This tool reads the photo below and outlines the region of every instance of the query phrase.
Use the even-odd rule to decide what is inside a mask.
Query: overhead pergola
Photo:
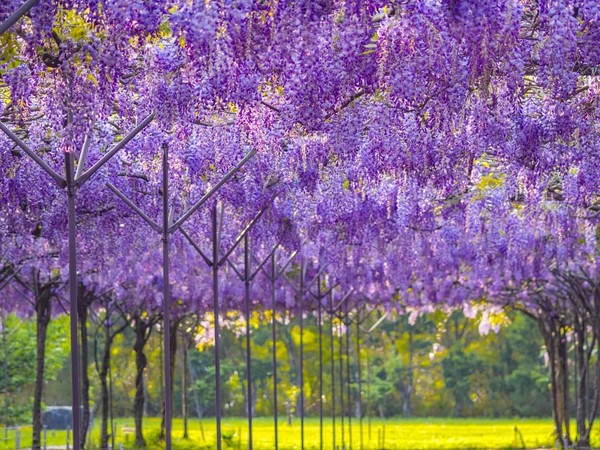
[[[371,312],[442,306],[456,307],[483,299],[510,305],[545,317],[565,301],[588,318],[594,340],[600,335],[587,295],[573,289],[573,271],[597,276],[597,236],[600,89],[598,85],[600,13],[595,3],[543,5],[528,1],[506,0],[439,2],[234,2],[230,5],[201,1],[148,2],[142,8],[121,3],[108,7],[93,1],[28,0],[1,17],[0,33],[16,49],[0,69],[5,94],[0,112],[0,129],[3,133],[1,171],[12,174],[0,186],[0,210],[21,212],[6,228],[12,234],[27,233],[26,226],[36,225],[60,258],[65,230],[67,245],[74,450],[82,449],[78,295],[87,266],[122,263],[123,255],[103,256],[104,243],[118,237],[152,247],[146,224],[160,241],[160,282],[151,287],[162,295],[165,445],[172,448],[171,333],[174,298],[185,298],[197,313],[205,275],[211,288],[214,323],[217,449],[222,449],[220,319],[230,306],[242,311],[245,319],[247,400],[249,448],[253,445],[251,314],[255,308],[271,309],[275,449],[278,445],[277,311],[296,314],[300,322],[300,387],[301,447],[305,449],[304,321],[314,317],[318,328],[320,448],[324,448],[324,334],[328,317],[334,430],[339,399],[342,446],[352,446],[352,416],[344,417],[344,401],[351,401],[351,333],[373,332],[383,319],[368,329],[362,328]],[[119,226],[118,232],[86,229],[78,223],[77,210]],[[2,288],[21,270],[18,261],[8,259],[0,280]],[[358,405],[362,404],[360,349],[354,351],[358,372]],[[223,295],[223,285],[244,284],[240,295]],[[345,326],[339,332],[336,374],[334,321]],[[201,263],[178,261],[181,254],[198,256]],[[25,177],[43,174],[37,185],[28,186]],[[59,225],[53,228],[40,225],[42,216]],[[22,151],[33,163],[15,163]],[[0,242],[12,249],[8,231]],[[66,192],[66,209],[56,200]],[[38,198],[54,198],[46,208]],[[277,299],[283,289],[290,302]]]

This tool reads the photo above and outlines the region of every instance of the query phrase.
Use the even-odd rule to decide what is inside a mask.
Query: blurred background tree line
[[[346,337],[338,331],[346,328],[334,321],[334,342],[336,409],[340,408],[340,375],[344,376],[345,413],[358,414],[358,380],[360,372],[362,397],[362,414],[380,417],[404,416],[481,417],[546,417],[551,415],[549,380],[542,338],[535,322],[518,312],[501,313],[495,319],[501,326],[496,332],[482,326],[481,313],[469,319],[460,311],[446,312],[436,311],[416,317],[405,315],[389,315],[372,332],[362,328],[358,343],[355,323],[350,328],[350,382],[347,386]],[[30,421],[35,371],[35,321],[5,316],[0,331],[0,399],[4,412],[0,422],[22,424]],[[174,412],[182,414],[182,376],[185,369],[189,417],[213,416],[214,410],[214,354],[209,331],[211,322],[181,320],[179,329],[174,387]],[[293,421],[299,409],[299,348],[300,340],[298,318],[279,317],[277,346],[279,411],[281,416]],[[245,416],[245,351],[243,319],[232,314],[222,335],[222,366],[224,385],[224,411],[227,416]],[[255,313],[252,334],[252,365],[255,415],[273,415],[272,345],[270,324],[271,313]],[[60,316],[50,323],[47,347],[44,404],[49,405],[68,405],[70,396],[69,375],[68,319]],[[127,328],[115,338],[111,351],[112,410],[115,417],[131,417],[135,391],[135,375],[134,330]],[[145,396],[144,415],[160,416],[163,379],[161,371],[161,329],[154,329],[144,349],[149,363],[145,370]],[[318,415],[319,368],[318,331],[314,318],[310,316],[304,319],[305,377],[306,415]],[[323,344],[325,412],[330,414],[332,403],[330,324],[326,322],[323,327]],[[101,360],[102,337],[90,330],[90,366],[92,410],[99,409],[99,383],[94,354]],[[339,349],[340,341],[343,345],[341,374]],[[360,352],[360,371],[356,356],[357,346]]]

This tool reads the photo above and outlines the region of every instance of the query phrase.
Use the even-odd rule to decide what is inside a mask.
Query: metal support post
[[[301,264],[300,285],[298,295],[299,303],[300,325],[300,405],[301,427],[301,450],[305,450],[305,404],[304,381],[304,327],[303,308],[304,286],[305,269],[303,264]]]
[[[170,308],[171,304],[170,295],[170,266],[169,243],[170,228],[169,205],[169,180],[168,173],[169,169],[168,158],[168,146],[163,143],[163,160],[162,164],[163,174],[163,205],[162,247],[163,257],[163,308],[164,328],[163,337],[164,353],[163,368],[165,376],[165,430],[166,434],[165,438],[166,449],[171,449],[172,437],[172,394],[171,389],[172,385],[171,374],[171,333]]]
[[[351,391],[351,377],[350,354],[350,341],[351,323],[349,313],[348,306],[346,306],[346,346],[345,350],[346,356],[346,384],[347,388],[348,410],[348,440],[349,450],[352,450],[352,411],[353,407]]]
[[[218,285],[219,285],[219,240],[217,207],[215,204],[212,209],[212,236],[213,240],[212,245],[213,250],[212,255],[213,263],[212,267],[213,271],[213,299],[215,330],[215,384],[216,396],[215,400],[217,443],[217,449],[221,450],[222,446],[222,434],[221,423],[222,419],[221,390],[220,357],[220,326],[219,317],[220,311]]]
[[[3,34],[24,15],[34,6],[40,1],[38,0],[28,0],[20,7],[6,19],[4,21],[0,26],[0,36]]]
[[[360,317],[358,317],[356,323],[356,357],[357,361],[358,383],[358,403],[359,423],[359,427],[360,449],[363,450],[364,446],[363,425],[363,416],[362,393],[362,371],[360,351]]]
[[[246,342],[247,398],[248,437],[248,449],[253,450],[253,430],[252,391],[252,374],[251,351],[251,327],[250,323],[251,317],[251,306],[250,293],[251,273],[249,247],[249,238],[247,233],[244,238],[244,275],[245,299],[246,333]]]
[[[320,449],[322,450],[324,442],[323,423],[323,350],[322,327],[322,307],[321,284],[321,278],[319,275],[317,282],[317,294],[318,308],[317,312],[318,316],[318,330],[319,352],[319,410],[320,432]]]
[[[276,335],[276,291],[275,293],[277,275],[275,254],[271,254],[271,275],[272,313],[272,354],[273,376],[274,413],[274,446],[275,450],[278,450],[278,406],[277,385],[278,381],[277,374]]]
[[[332,431],[333,449],[335,449],[336,443],[336,404],[335,381],[335,361],[334,354],[335,356],[334,335],[334,317],[333,310],[334,312],[333,301],[333,291],[331,291],[329,295],[330,331],[330,357],[332,388],[331,387],[332,395]]]
[[[339,360],[340,382],[340,403],[341,411],[340,415],[341,419],[341,431],[342,449],[346,449],[345,432],[345,419],[344,396],[344,378],[343,351],[343,344],[342,325],[340,322],[339,327],[339,334],[338,338],[339,352]]]
[[[73,154],[69,152],[64,152],[65,172],[64,178],[55,171],[39,156],[33,151],[17,136],[0,121],[0,129],[50,176],[60,188],[66,188],[67,200],[69,275],[70,323],[72,411],[73,425],[73,450],[81,450],[81,422],[80,399],[81,394],[78,328],[78,307],[77,270],[77,231],[75,203],[77,190],[81,187],[113,156],[146,127],[154,118],[154,114],[150,114],[132,131],[118,143],[91,168],[82,174],[80,179],[75,177],[76,173],[74,165]],[[0,26],[0,35],[4,32],[37,2],[29,0]],[[78,161],[78,168],[77,172],[81,172],[85,160]]]
[[[81,393],[80,380],[80,358],[78,334],[78,317],[77,264],[76,231],[75,196],[76,190],[74,186],[74,174],[73,155],[67,152],[65,155],[65,169],[67,184],[68,216],[68,236],[69,258],[69,286],[70,308],[70,335],[71,357],[72,411],[73,435],[73,446],[74,450],[79,450],[81,446],[80,438],[81,426],[80,397]]]
[[[212,210],[213,246],[212,261],[206,256],[181,227],[184,222],[216,193],[218,189],[246,164],[256,152],[252,150],[210,190],[174,223],[172,223],[168,199],[168,149],[165,143],[163,158],[163,226],[161,227],[147,215],[111,183],[107,183],[107,187],[112,191],[156,231],[161,233],[163,246],[163,272],[164,284],[163,288],[165,331],[164,341],[165,351],[164,369],[165,373],[165,412],[166,434],[166,450],[171,450],[172,426],[172,394],[170,386],[170,352],[170,311],[167,307],[170,303],[169,276],[169,235],[179,230],[212,268],[215,323],[215,363],[217,450],[221,450],[221,414],[220,344],[219,303],[218,284],[219,268],[241,241],[249,230],[260,217],[264,210],[259,213],[240,235],[234,244],[225,255],[220,258],[219,252],[220,240],[218,230],[216,204]],[[98,162],[78,179],[84,182],[100,167]],[[147,118],[132,134],[140,131],[155,115]],[[113,154],[124,145],[121,140],[108,154]],[[132,139],[128,135],[123,141]],[[107,160],[106,154],[101,161]]]

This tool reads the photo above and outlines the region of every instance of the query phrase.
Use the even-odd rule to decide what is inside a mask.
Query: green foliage
[[[542,417],[549,415],[548,369],[543,362],[542,340],[535,323],[518,313],[509,313],[507,323],[498,332],[482,336],[478,330],[480,318],[469,319],[459,312],[448,314],[438,311],[410,321],[408,316],[391,315],[369,334],[365,331],[380,318],[375,313],[361,332],[360,345],[363,411],[379,417],[404,416],[425,417],[429,416]],[[279,414],[296,424],[299,408],[299,349],[300,339],[298,318],[279,317],[277,336]],[[270,315],[268,311],[254,316],[252,335],[252,356],[254,407],[256,417],[272,415],[273,411],[272,349]],[[222,331],[223,358],[222,364],[224,412],[226,416],[245,416],[246,399],[245,341],[236,327]],[[189,350],[188,403],[191,418],[214,416],[214,348],[205,345],[201,351],[194,348]],[[113,406],[115,415],[127,417],[132,413],[135,368],[132,331],[128,329],[116,339],[112,350]],[[11,393],[11,419],[21,424],[28,421],[15,407],[28,415],[35,358],[35,329],[33,321],[25,321],[21,326],[26,333],[11,343],[14,352],[18,348],[20,353],[10,357],[11,363],[21,369],[14,377],[24,383],[20,391]],[[48,381],[44,399],[49,404],[63,404],[70,391],[67,363],[61,371],[57,368],[68,359],[66,318],[57,318],[51,325],[47,366],[49,380],[59,377],[57,381]],[[312,316],[304,320],[305,371],[304,369],[306,416],[319,414],[318,329]],[[149,363],[145,373],[147,402],[146,413],[151,416],[159,415],[161,408],[161,333],[153,332],[145,350]],[[325,414],[331,411],[331,382],[329,317],[325,317],[323,339]],[[356,349],[356,329],[354,325],[351,330],[351,394],[356,398],[358,393]],[[177,415],[181,410],[181,360],[178,354],[175,371],[174,410]],[[337,333],[334,338],[336,393],[339,399],[339,341]],[[90,367],[93,387],[99,384],[94,368]],[[98,401],[99,389],[92,389],[92,403]],[[57,333],[54,328],[64,321],[63,329]],[[58,347],[61,351],[53,352],[50,348]],[[2,348],[0,341],[0,365]]]
[[[482,371],[483,363],[477,356],[472,353],[465,353],[462,348],[457,345],[451,348],[447,356],[442,362],[445,385],[450,391],[453,397],[455,406],[455,416],[462,417],[466,407],[472,404],[472,396],[476,395],[472,389],[477,375]]]
[[[172,441],[172,450],[207,450],[215,447],[206,443],[202,444],[196,440],[188,439],[182,439],[174,438]],[[165,446],[164,440],[160,438],[160,429],[153,429],[146,433],[147,450],[162,450]]]
[[[18,424],[29,421],[31,416],[31,400],[33,393],[33,385],[36,373],[36,323],[32,320],[22,320],[14,315],[9,315],[2,318],[2,330],[0,334],[0,411],[0,421],[7,424]],[[45,366],[45,382],[51,382],[57,380],[61,370],[69,355],[69,332],[67,316],[61,316],[50,321],[47,338]]]
[[[0,38],[0,75],[4,75],[6,71],[14,68],[20,65],[22,62],[19,58],[20,46],[15,34],[11,33],[4,33]],[[6,91],[0,90],[0,93],[7,94],[9,93]]]

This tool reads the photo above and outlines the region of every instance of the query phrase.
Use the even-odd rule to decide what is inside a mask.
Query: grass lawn
[[[405,419],[373,420],[370,428],[367,419],[363,419],[363,449],[401,449],[405,450],[428,449],[474,449],[553,448],[552,423],[550,419],[472,419],[421,418],[417,419]],[[183,425],[181,419],[175,419],[173,426],[173,448],[179,450],[215,449],[215,420],[209,418],[201,422],[195,419],[189,421],[190,441],[181,440]],[[242,418],[228,418],[223,420],[224,448],[247,449],[247,421]],[[254,449],[259,450],[270,450],[274,448],[273,418],[255,418],[254,423]],[[292,426],[279,422],[279,448],[283,450],[300,449],[300,422],[298,418]],[[133,448],[133,435],[127,432],[133,425],[133,419],[117,419],[116,424],[117,431],[115,441],[117,450],[123,444],[125,450]],[[310,418],[305,421],[305,449],[319,449],[320,432],[318,419]],[[161,420],[157,418],[147,418],[144,422],[145,435],[151,450],[165,448],[156,439]],[[65,448],[66,432],[48,431],[47,441],[48,447]],[[326,418],[323,432],[325,449],[333,449],[333,430],[331,418]],[[352,420],[352,449],[360,449],[360,434],[358,421]],[[31,427],[22,427],[21,432],[21,448],[28,448],[31,444]],[[99,423],[97,419],[92,434],[92,443],[97,445],[99,438]],[[336,442],[341,449],[342,439],[341,425],[338,418],[336,429]],[[0,441],[0,450],[15,449],[15,441]],[[350,442],[348,425],[346,420],[344,437],[348,449]],[[600,445],[600,435],[596,432],[593,437],[595,446]],[[0,428],[0,439],[4,438],[4,431]],[[9,437],[14,436],[14,432],[9,432]]]

